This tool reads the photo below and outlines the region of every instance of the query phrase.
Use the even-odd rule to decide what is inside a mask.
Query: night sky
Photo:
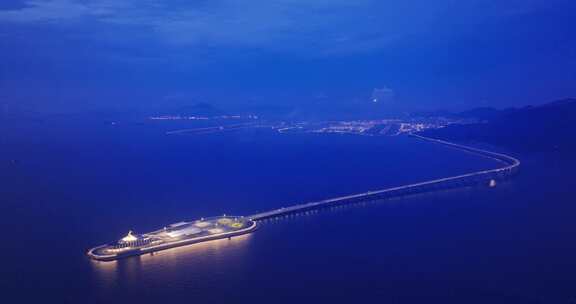
[[[411,110],[434,109],[465,109],[478,106],[508,107],[542,103],[576,95],[576,1],[568,0],[202,0],[0,0],[0,100],[4,110],[43,112],[47,113],[103,109],[143,109],[206,101],[220,107],[240,108],[246,105],[293,106],[321,101],[325,104],[341,105],[368,102],[377,94],[382,105]]]

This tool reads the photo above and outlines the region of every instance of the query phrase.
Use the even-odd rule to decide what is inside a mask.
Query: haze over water
[[[359,204],[266,221],[256,232],[228,240],[220,240],[107,263],[90,261],[84,254],[86,249],[121,238],[130,228],[143,233],[177,221],[224,214],[243,215],[294,204],[496,167],[494,161],[406,137],[370,137],[317,134],[279,134],[269,130],[258,129],[203,135],[165,135],[166,127],[150,124],[61,124],[13,125],[3,139],[1,181],[3,243],[8,244],[2,252],[5,298],[66,303],[200,301],[208,304],[250,300],[254,303],[289,302],[329,297],[334,303],[365,299],[417,304],[430,298],[456,303],[565,303],[574,296],[573,278],[576,268],[572,258],[576,252],[573,237],[576,226],[571,216],[576,208],[567,198],[575,194],[568,173],[575,166],[573,160],[546,161],[544,156],[520,155],[524,163],[519,176],[494,188],[469,188],[388,201]],[[29,293],[31,285],[39,292]]]

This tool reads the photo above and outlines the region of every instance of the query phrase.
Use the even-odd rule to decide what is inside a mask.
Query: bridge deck
[[[413,137],[455,148],[493,159],[503,164],[503,166],[499,168],[474,172],[460,175],[437,179],[379,190],[328,199],[320,201],[306,203],[255,214],[247,217],[253,220],[261,220],[280,216],[291,213],[330,206],[339,204],[356,202],[364,200],[383,198],[388,198],[410,194],[420,193],[442,189],[450,188],[493,180],[505,178],[515,173],[520,164],[519,160],[513,157],[503,154],[466,146],[445,141],[426,137],[418,135],[412,135]]]

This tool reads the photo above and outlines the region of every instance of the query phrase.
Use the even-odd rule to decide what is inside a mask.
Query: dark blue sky
[[[411,109],[462,109],[485,105],[503,107],[540,103],[576,95],[576,1],[568,0],[202,0],[1,0],[0,5],[0,101],[6,109],[58,112],[112,108],[127,109],[169,106],[199,101],[210,102],[222,107],[238,107],[246,105],[299,105],[319,102],[337,105],[369,103],[375,88],[384,89],[382,105]]]

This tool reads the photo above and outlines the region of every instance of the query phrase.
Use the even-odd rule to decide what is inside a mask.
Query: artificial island
[[[88,256],[96,260],[103,261],[111,261],[130,256],[139,255],[176,247],[217,239],[227,238],[251,232],[257,227],[256,222],[244,217],[223,216],[219,217],[203,218],[202,219],[190,222],[180,222],[169,225],[159,230],[143,234],[136,234],[131,231],[124,237],[116,242],[96,247],[91,249],[87,252]]]

